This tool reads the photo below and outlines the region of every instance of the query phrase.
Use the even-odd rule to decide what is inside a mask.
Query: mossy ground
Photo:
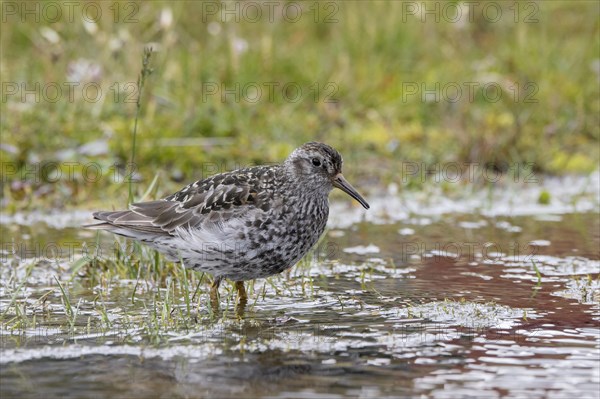
[[[153,46],[152,74],[146,81],[139,124],[134,174],[138,199],[160,171],[156,195],[168,194],[183,182],[244,165],[280,161],[300,143],[312,140],[326,141],[343,152],[350,181],[385,183],[396,181],[403,162],[424,163],[428,166],[450,162],[474,163],[502,170],[518,165],[549,174],[580,173],[597,169],[599,156],[598,143],[600,128],[598,3],[586,1],[523,2],[516,10],[514,2],[481,2],[459,22],[445,3],[421,3],[439,12],[430,16],[415,15],[404,1],[298,3],[301,14],[296,21],[289,6],[284,19],[283,3],[274,8],[270,19],[269,9],[260,5],[262,16],[256,19],[251,8],[226,17],[222,7],[243,7],[243,3],[168,2],[97,2],[102,17],[95,24],[83,17],[82,8],[76,8],[72,19],[66,11],[55,20],[49,9],[38,21],[19,10],[2,24],[2,121],[3,203],[8,209],[36,207],[40,198],[49,198],[52,206],[88,205],[96,200],[115,206],[125,205],[127,196],[122,174],[129,175],[137,82],[143,48]],[[502,16],[496,21],[491,10],[499,7]],[[59,163],[58,173],[51,162]]]

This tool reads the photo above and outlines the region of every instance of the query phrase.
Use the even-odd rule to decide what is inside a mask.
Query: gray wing
[[[129,211],[97,212],[93,214],[94,218],[103,222],[85,227],[108,230],[114,233],[136,238],[141,235],[163,236],[176,235],[176,229],[190,230],[195,229],[209,231],[222,230],[229,225],[243,223],[248,221],[262,218],[271,208],[274,200],[273,195],[275,172],[272,168],[250,168],[244,170],[222,174],[190,184],[180,191],[163,199],[131,204]]]

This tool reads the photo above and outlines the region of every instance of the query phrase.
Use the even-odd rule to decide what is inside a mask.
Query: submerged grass
[[[155,250],[137,246],[128,252],[125,240],[118,238],[114,256],[94,257],[74,262],[69,270],[62,265],[42,271],[36,263],[19,265],[23,272],[13,272],[11,301],[2,308],[1,321],[3,334],[27,337],[52,325],[54,337],[72,341],[93,340],[97,342],[112,342],[117,335],[122,342],[146,342],[153,345],[165,343],[176,335],[200,333],[212,326],[239,321],[245,312],[253,315],[260,303],[281,296],[310,300],[314,298],[313,278],[307,274],[313,261],[324,255],[311,251],[311,257],[302,261],[294,278],[288,274],[265,279],[257,292],[255,281],[248,282],[246,287],[251,302],[241,312],[237,307],[237,294],[233,284],[222,284],[220,292],[221,310],[215,310],[209,302],[209,282],[205,274],[188,270],[179,262],[173,263],[167,262]],[[32,305],[32,296],[38,295],[35,289],[41,274],[53,276],[54,288],[44,292]],[[252,321],[252,317],[243,319],[245,323]],[[345,309],[342,301],[340,308]]]
[[[131,251],[117,250],[116,256],[90,259],[75,274],[62,264],[41,270],[31,263],[19,265],[12,273],[10,301],[1,314],[2,334],[10,334],[16,345],[26,344],[35,331],[43,332],[55,342],[62,339],[66,342],[127,343],[138,345],[168,345],[171,341],[208,340],[216,333],[226,338],[240,329],[246,331],[232,340],[238,351],[245,350],[245,338],[254,323],[271,329],[271,318],[281,331],[292,331],[299,326],[293,318],[299,314],[294,305],[309,306],[303,316],[308,320],[318,319],[325,311],[350,317],[359,325],[365,313],[389,321],[385,325],[417,319],[425,323],[444,323],[482,331],[491,326],[501,325],[516,326],[519,322],[538,317],[535,309],[516,309],[488,300],[470,300],[462,295],[439,300],[424,294],[421,302],[399,299],[405,293],[386,288],[397,267],[396,262],[357,262],[350,268],[327,258],[326,247],[316,246],[312,253],[301,261],[292,272],[249,283],[247,287],[249,298],[243,317],[236,308],[236,294],[233,285],[223,284],[221,288],[221,311],[215,311],[210,304],[208,292],[210,283],[204,274],[187,270],[180,262],[168,263],[153,250],[143,247]],[[597,299],[599,277],[587,274],[573,279],[566,294],[584,302]],[[40,275],[53,275],[54,287],[36,289]],[[279,319],[291,313],[292,317],[290,327]],[[279,307],[281,297],[287,298],[286,311]],[[119,239],[116,249],[125,247],[124,240]],[[538,279],[544,270],[540,265],[537,269]],[[270,302],[275,302],[275,308],[266,311]],[[403,287],[401,280],[396,280],[397,287]],[[312,306],[320,310],[313,314]],[[336,271],[335,265],[343,267]]]

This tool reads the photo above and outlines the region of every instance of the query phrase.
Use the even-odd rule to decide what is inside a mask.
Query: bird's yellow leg
[[[219,298],[218,290],[221,280],[223,279],[220,277],[216,277],[211,285],[210,294],[210,299],[212,304],[214,308],[218,308]]]
[[[236,281],[235,283],[235,287],[238,293],[238,299],[240,303],[246,303],[247,301],[247,296],[245,288],[244,283],[243,281]]]

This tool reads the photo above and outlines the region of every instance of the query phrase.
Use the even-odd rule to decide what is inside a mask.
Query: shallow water
[[[345,204],[335,204],[331,227],[315,252],[288,273],[251,284],[246,308],[236,307],[230,285],[221,285],[221,312],[213,312],[209,304],[206,281],[196,274],[187,292],[172,273],[161,281],[114,274],[104,268],[95,276],[86,266],[74,271],[73,259],[81,258],[81,241],[94,245],[96,236],[71,226],[79,223],[49,224],[20,215],[21,221],[5,216],[2,227],[3,246],[0,279],[0,309],[2,313],[0,365],[1,397],[187,397],[212,396],[317,398],[423,396],[438,398],[475,397],[598,398],[600,379],[600,218],[595,205],[575,213],[569,208],[524,212],[470,212],[399,211],[392,201],[374,206],[369,216]],[[112,237],[101,234],[102,248],[111,248]]]

